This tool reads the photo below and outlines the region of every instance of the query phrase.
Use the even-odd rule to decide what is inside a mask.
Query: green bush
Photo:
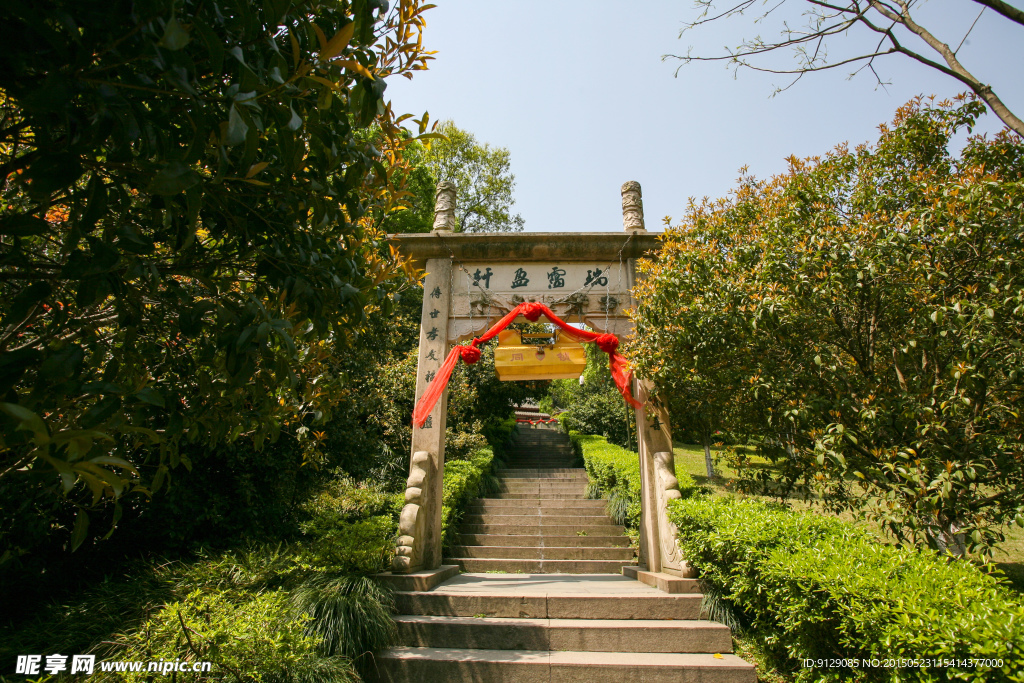
[[[465,508],[471,501],[479,496],[484,476],[490,473],[494,456],[491,448],[484,448],[477,451],[467,460],[445,462],[443,485],[442,532],[442,542],[447,545],[450,530],[456,529],[461,520]]]
[[[367,575],[382,571],[389,565],[394,551],[397,534],[397,519],[404,501],[401,493],[386,493],[378,487],[341,476],[302,505],[302,511],[309,517],[299,525],[303,535],[301,562],[323,572]]]
[[[891,546],[883,543],[866,530],[833,517],[797,512],[755,500],[739,501],[701,496],[670,503],[670,519],[678,526],[680,546],[689,563],[699,571],[705,590],[732,606],[740,623],[745,625],[777,667],[793,669],[798,681],[862,680],[867,681],[1024,681],[1024,608],[994,575],[986,574],[968,561],[949,561],[932,552]],[[879,668],[863,666],[863,660],[903,659],[1001,659],[1000,667],[926,666]],[[802,659],[861,660],[860,666],[844,668],[800,667]]]
[[[122,659],[139,661],[178,660],[212,663],[211,672],[178,674],[180,680],[233,681],[287,681],[316,683],[330,681],[341,683],[360,680],[347,657],[319,654],[316,637],[306,633],[307,616],[294,614],[288,607],[288,595],[283,591],[273,591],[240,597],[229,592],[196,589],[179,602],[167,604],[137,630],[121,638],[122,649],[118,655]],[[98,680],[147,681],[154,675],[147,672],[119,673],[98,673]]]
[[[630,531],[638,531],[641,513],[641,478],[639,457],[636,453],[611,443],[603,436],[585,435],[570,431],[570,437],[574,450],[582,455],[591,485],[597,488],[596,494],[609,499],[609,513],[617,523],[623,524]],[[693,488],[695,484],[687,473],[677,473],[680,489],[685,491]]]

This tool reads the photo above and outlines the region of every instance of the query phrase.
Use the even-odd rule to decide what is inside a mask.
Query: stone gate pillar
[[[688,576],[691,572],[682,557],[676,539],[676,528],[668,521],[667,506],[669,500],[681,498],[676,477],[669,416],[665,406],[654,399],[654,386],[645,381],[634,380],[634,394],[643,406],[635,409],[638,455],[640,460],[641,484],[640,561],[649,571]],[[621,186],[624,231],[645,232],[641,187],[637,181],[628,181]],[[631,258],[628,269],[631,290],[635,284],[636,274],[636,260]]]
[[[439,568],[442,560],[442,513],[444,454],[448,392],[446,388],[422,428],[413,425],[410,470],[399,527],[400,535],[392,568],[394,573],[406,573]],[[450,258],[431,258],[426,261],[426,271],[421,318],[415,399],[419,400],[449,351],[448,322],[451,311],[452,265]],[[455,186],[442,181],[437,187],[434,232],[449,231],[454,226]]]

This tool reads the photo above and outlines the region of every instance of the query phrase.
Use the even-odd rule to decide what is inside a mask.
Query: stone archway
[[[428,234],[401,234],[392,238],[398,249],[426,271],[421,322],[416,389],[417,401],[433,378],[452,345],[475,337],[522,301],[541,301],[566,321],[580,321],[599,332],[611,332],[623,340],[632,334],[632,323],[626,314],[636,276],[635,260],[652,257],[658,248],[658,234],[645,231],[639,183],[629,182],[622,186],[623,232],[573,233],[512,233],[468,234],[451,232],[455,206],[454,188],[446,183],[439,183],[434,230]],[[411,463],[393,573],[440,573],[442,554],[441,542],[442,490],[447,402],[446,389],[422,428],[413,428]],[[641,562],[649,571],[685,575],[686,569],[675,540],[675,530],[666,516],[667,501],[680,496],[675,476],[668,412],[648,399],[652,388],[634,380],[634,394],[644,405],[635,411],[642,482]]]

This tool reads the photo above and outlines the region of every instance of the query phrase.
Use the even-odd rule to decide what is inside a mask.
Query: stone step
[[[620,560],[631,563],[634,558],[633,549],[628,547],[598,547],[592,546],[560,547],[546,542],[543,546],[538,545],[500,546],[468,545],[453,546],[450,551],[453,555],[465,558],[487,558],[553,560]]]
[[[596,652],[694,653],[728,653],[732,651],[731,630],[718,622],[702,620],[671,621],[645,620],[543,619],[401,615],[394,618],[398,628],[398,645],[416,647],[437,647],[506,650],[540,650]]]
[[[560,573],[565,574],[594,574],[621,573],[622,567],[634,564],[632,560],[557,560],[486,558],[447,557],[442,561],[446,564],[458,564],[463,572],[492,572],[515,573],[548,574]]]
[[[634,579],[667,593],[696,593],[700,591],[699,581],[694,578],[689,578],[661,573],[650,572],[638,567],[624,567],[623,575]]]
[[[508,487],[535,488],[569,487],[583,489],[587,488],[587,482],[581,479],[555,478],[536,481],[530,481],[519,478],[505,478],[500,480],[500,485]]]
[[[459,683],[467,681],[482,681],[506,683],[633,683],[756,683],[755,668],[735,655],[724,654],[718,659],[712,654],[676,653],[566,652],[393,647],[377,656],[377,680],[383,683],[405,683],[409,681],[428,681],[432,683]]]
[[[531,494],[535,497],[545,497],[547,493],[584,495],[586,492],[586,486],[577,484],[513,484],[503,483],[498,489],[498,493]]]
[[[467,593],[461,594],[437,592],[395,592],[396,608],[399,614],[420,615],[474,616],[555,619],[693,620],[701,617],[701,594],[671,595],[661,594],[615,595],[587,593],[541,594],[522,592],[516,595]]]
[[[585,492],[571,493],[552,492],[536,493],[510,493],[503,492],[492,494],[488,499],[503,500],[512,500],[535,499],[540,497],[551,499],[585,500]]]
[[[548,476],[532,473],[515,473],[509,474],[508,470],[499,473],[501,480],[519,483],[539,483],[543,482],[566,483],[579,483],[588,484],[589,478],[585,475],[580,475],[556,473]]]
[[[469,524],[463,523],[460,527],[460,534],[485,534],[531,536],[540,535],[547,536],[624,536],[624,527],[617,525],[586,525],[580,524],[558,525],[541,525],[537,524],[525,525],[490,524]]]
[[[508,466],[498,472],[502,475],[514,474],[512,475],[524,475],[528,474],[544,476],[551,475],[574,474],[585,474],[586,470],[582,468],[519,468]]]
[[[532,512],[537,508],[565,507],[580,510],[603,510],[607,505],[607,500],[603,499],[571,498],[555,498],[534,496],[526,498],[496,498],[492,497],[476,499],[471,505],[497,509],[528,509]]]
[[[576,457],[575,451],[570,447],[556,447],[542,445],[534,446],[524,446],[520,444],[506,452],[506,460],[511,461],[522,459],[566,458],[571,459]]]
[[[575,458],[555,459],[546,459],[526,459],[514,460],[510,462],[509,467],[515,469],[531,469],[554,468],[570,468],[577,462]]]
[[[630,539],[625,536],[605,536],[595,535],[581,536],[573,535],[563,536],[544,534],[529,535],[525,534],[511,536],[507,535],[461,534],[457,539],[460,544],[470,546],[538,546],[542,543],[555,547],[615,547],[624,548],[629,547]]]
[[[548,504],[539,505],[529,504],[529,501],[522,501],[527,504],[518,505],[519,501],[497,501],[467,506],[466,514],[484,514],[488,513],[501,514],[550,515],[587,515],[591,516],[605,513],[606,501],[598,500],[579,499],[564,501],[554,501]],[[600,503],[597,505],[590,505],[590,503]]]
[[[506,500],[489,497],[475,499],[469,504],[474,505],[487,505],[500,507],[504,506],[535,507],[566,506],[581,508],[591,507],[596,509],[607,504],[607,499],[581,499],[567,502],[563,499],[550,499],[539,495],[529,499]]]
[[[588,525],[614,525],[613,521],[606,515],[583,515],[579,514],[561,515],[537,514],[532,515],[489,513],[481,514],[468,514],[464,516],[462,523],[472,525],[478,524],[487,525],[514,525],[518,526],[537,525],[571,525],[575,524]]]

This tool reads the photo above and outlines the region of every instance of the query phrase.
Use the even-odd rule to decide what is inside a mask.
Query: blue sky
[[[690,2],[586,0],[537,1],[533,0],[435,0],[437,7],[426,12],[425,46],[438,52],[428,71],[418,73],[413,81],[393,79],[386,92],[398,113],[429,111],[432,119],[450,119],[485,142],[510,149],[516,184],[516,210],[524,217],[526,231],[621,231],[620,185],[629,179],[641,182],[648,230],[661,230],[663,216],[682,217],[689,197],[724,197],[734,185],[741,165],[760,178],[784,171],[786,157],[822,154],[842,142],[860,143],[877,139],[877,124],[890,121],[897,107],[917,94],[949,97],[967,89],[958,82],[899,54],[877,61],[878,71],[891,84],[882,90],[868,72],[847,81],[848,68],[808,75],[791,89],[772,98],[773,86],[786,84],[785,77],[740,70],[737,78],[721,64],[708,63],[680,66],[680,61],[660,59],[668,53],[714,53],[758,32],[767,39],[777,35],[770,26],[754,27],[752,15],[677,36],[684,22],[697,16]],[[989,82],[1011,110],[1024,118],[1024,29],[986,9],[958,55],[969,71]],[[982,7],[968,0],[931,0],[915,6],[915,18],[948,44],[958,44]],[[834,56],[867,43],[858,34],[832,41]],[[993,132],[1003,127],[993,114],[985,115],[979,130]],[[783,9],[793,21],[806,4],[790,0]]]

